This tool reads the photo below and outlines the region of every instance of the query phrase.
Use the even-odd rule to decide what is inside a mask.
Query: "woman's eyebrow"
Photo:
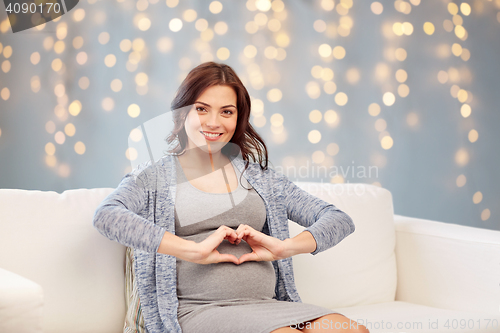
[[[197,101],[194,103],[199,103],[209,107],[212,107],[208,104],[203,102]],[[225,105],[227,106],[223,106],[220,108],[232,107],[237,108],[233,105]]]

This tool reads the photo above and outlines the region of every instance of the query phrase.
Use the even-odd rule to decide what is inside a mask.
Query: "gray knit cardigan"
[[[134,249],[134,269],[137,282],[142,312],[146,328],[149,333],[182,332],[177,317],[178,301],[176,291],[176,260],[174,256],[157,253],[165,231],[175,234],[174,205],[176,194],[176,166],[173,155],[168,154],[155,161],[145,162],[123,177],[117,188],[101,202],[94,214],[93,225],[100,233],[109,239]],[[333,247],[355,230],[352,218],[333,205],[318,198],[299,188],[285,176],[270,168],[263,171],[258,163],[250,162],[243,176],[262,198],[265,204],[267,217],[263,232],[268,235],[283,240],[289,237],[288,219],[302,225],[313,235],[317,246],[313,255]],[[302,302],[295,286],[291,257],[272,262],[277,276],[275,290],[277,299],[284,301]],[[242,173],[246,163],[240,155],[233,159],[234,164]]]

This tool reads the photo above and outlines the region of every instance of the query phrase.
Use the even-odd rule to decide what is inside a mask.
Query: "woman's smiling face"
[[[186,149],[192,149],[198,147],[209,153],[206,147],[209,146],[211,154],[221,149],[226,143],[230,141],[236,129],[237,121],[237,96],[234,90],[230,86],[220,85],[217,85],[206,88],[196,100],[193,106],[186,117],[185,125],[185,129],[188,139],[188,143]]]

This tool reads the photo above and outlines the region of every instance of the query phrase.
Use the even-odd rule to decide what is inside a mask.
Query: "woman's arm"
[[[238,265],[238,258],[230,254],[220,254],[216,249],[225,238],[232,243],[237,242],[237,236],[234,230],[226,226],[222,226],[200,243],[184,239],[169,232],[165,228],[161,227],[137,214],[145,209],[148,198],[148,189],[157,184],[147,183],[155,178],[149,161],[140,165],[129,174],[125,175],[118,187],[100,203],[94,214],[93,225],[100,233],[109,239],[130,247],[135,248],[151,253],[155,252],[174,256],[184,260],[202,264],[208,264],[222,262],[232,262]]]
[[[316,245],[311,254],[315,255],[334,246],[350,234],[355,231],[355,226],[351,217],[333,205],[303,190],[296,185],[285,176],[277,173],[270,168],[276,183],[276,189],[281,191],[285,199],[287,218],[307,228],[303,232],[287,242],[299,253],[303,253],[312,247],[311,237],[305,232],[307,231],[311,234],[315,241]]]

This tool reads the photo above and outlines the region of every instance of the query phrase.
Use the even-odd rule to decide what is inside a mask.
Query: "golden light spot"
[[[284,117],[280,114],[279,113],[275,113],[270,117],[270,121],[272,126],[276,126],[277,127],[282,125],[284,121]]]
[[[318,110],[312,110],[309,114],[309,120],[313,123],[319,123],[321,121],[322,117],[322,113]]]
[[[331,81],[325,82],[323,88],[325,92],[325,93],[330,94],[330,95],[335,93],[337,89],[337,87],[335,83]]]
[[[45,161],[48,166],[53,167],[56,165],[57,161],[57,160],[54,155],[53,157],[49,155],[45,157]]]
[[[284,2],[280,0],[274,0],[271,5],[271,8],[277,13],[281,13],[284,9]]]
[[[83,52],[79,52],[76,57],[76,60],[78,64],[83,65],[86,63],[88,56],[87,58],[87,53],[82,51]]]
[[[169,8],[173,8],[177,6],[179,2],[179,0],[166,0],[166,4]]]
[[[349,11],[349,10],[341,0],[341,3],[338,3],[336,7],[335,7],[338,14],[341,15],[347,15]]]
[[[380,106],[376,103],[371,103],[368,108],[368,112],[370,115],[375,117],[376,116],[380,114],[381,110]]]
[[[66,135],[72,137],[76,133],[76,129],[74,125],[71,123],[67,123],[64,128],[64,133],[65,131]]]
[[[10,71],[11,65],[9,60],[4,60],[2,63],[1,67],[3,72],[6,73]]]
[[[214,33],[212,29],[209,28],[201,32],[200,36],[203,41],[207,42],[212,40],[214,36]]]
[[[52,47],[54,43],[54,39],[50,36],[49,36],[45,38],[43,42],[43,46],[46,51],[49,51]]]
[[[110,36],[108,32],[103,32],[99,34],[98,39],[99,43],[103,45],[107,44],[109,42],[110,38]]]
[[[313,26],[314,30],[320,33],[324,32],[325,31],[327,26],[326,25],[325,21],[318,19],[313,24]]]
[[[253,45],[247,45],[244,49],[243,54],[248,58],[254,58],[257,54],[257,48]]]
[[[467,3],[462,3],[461,2],[460,9],[463,15],[467,16],[470,15],[471,11],[471,8],[469,4]]]
[[[396,71],[395,76],[397,81],[401,83],[404,83],[407,79],[407,72],[405,70],[401,69],[400,69]]]
[[[144,17],[138,20],[137,25],[139,29],[139,30],[143,31],[147,31],[151,26],[151,22],[149,18]]]
[[[414,29],[412,24],[409,22],[404,22],[402,25],[402,29],[404,34],[409,36],[410,35],[412,34]]]
[[[466,180],[467,180],[465,176],[465,175],[462,174],[460,175],[456,178],[456,183],[457,187],[462,187],[466,184]]]
[[[283,48],[288,46],[290,42],[290,38],[289,37],[286,33],[282,32],[283,33],[279,33],[276,37],[276,42],[278,46],[283,47]]]
[[[306,84],[306,92],[311,99],[316,99],[320,96],[321,92],[321,91],[320,87],[318,83],[313,81],[311,81]]]
[[[478,132],[474,129],[473,129],[469,131],[468,136],[469,141],[472,143],[476,142],[478,138]]]
[[[257,116],[253,118],[253,121],[255,126],[260,128],[266,125],[266,120],[265,116],[261,115],[263,116]]]
[[[418,115],[414,112],[409,112],[406,118],[407,123],[410,127],[414,127],[418,125],[419,120]]]
[[[402,23],[398,22],[395,22],[392,27],[393,33],[398,36],[402,36],[404,34],[403,30],[403,26]]]
[[[269,46],[265,48],[264,53],[265,57],[269,59],[273,59],[276,58],[277,54],[277,49],[273,46]]]
[[[344,92],[340,92],[335,95],[335,102],[340,106],[344,106],[348,101],[348,97]]]
[[[452,21],[454,25],[463,25],[463,20],[461,16],[459,15],[455,15],[452,17]]]
[[[81,77],[78,82],[79,87],[83,90],[86,90],[89,86],[90,82],[88,78],[89,77]]]
[[[329,155],[333,156],[337,155],[339,151],[339,147],[338,144],[334,143],[330,143],[329,145],[328,143],[326,150]]]
[[[57,84],[54,88],[54,94],[58,97],[62,97],[65,93],[65,86],[62,84]]]
[[[82,106],[81,102],[79,100],[75,100],[69,105],[68,109],[69,113],[73,116],[76,116],[81,112]]]
[[[458,93],[460,89],[461,88],[457,85],[452,85],[450,89],[450,93],[452,97],[456,98],[458,97]]]
[[[57,72],[57,71],[61,70],[63,64],[61,60],[62,59],[57,58],[53,60],[51,64],[52,69]]]
[[[463,47],[461,56],[462,60],[467,61],[470,59],[470,51],[468,49],[464,48]]]
[[[136,149],[132,147],[131,147],[127,149],[125,155],[128,160],[133,161],[138,158],[138,153]]]
[[[34,65],[38,64],[40,60],[40,54],[37,52],[35,52],[31,54],[30,59],[31,63]]]
[[[130,132],[129,136],[132,141],[137,142],[141,141],[143,136],[141,130],[137,128],[135,128]]]
[[[79,141],[75,143],[74,148],[75,152],[80,155],[83,155],[85,152],[86,148],[83,142]]]
[[[435,31],[435,29],[434,25],[430,22],[425,22],[423,26],[423,28],[424,32],[428,35],[432,35]]]
[[[54,46],[54,51],[58,54],[62,53],[64,51],[65,47],[65,43],[62,41],[57,41]]]
[[[321,57],[329,57],[332,53],[332,49],[330,45],[326,44],[319,45],[318,52]]]
[[[130,50],[132,46],[132,42],[128,39],[123,39],[120,43],[120,45],[119,46],[121,51],[126,52],[130,51]]]
[[[380,15],[383,11],[383,6],[380,2],[376,1],[377,2],[373,2],[370,7],[372,11],[375,15]]]
[[[57,171],[59,176],[65,178],[67,178],[70,174],[70,167],[66,164],[60,164]]]
[[[122,84],[121,80],[117,79],[115,79],[111,82],[110,86],[113,92],[119,92],[122,88]]]
[[[360,73],[358,69],[356,68],[350,68],[346,73],[346,78],[348,82],[349,83],[354,85],[355,84],[359,82],[360,78]]]
[[[78,36],[74,38],[72,44],[75,49],[78,49],[82,47],[84,42],[83,38],[80,36]]]
[[[141,52],[145,47],[145,41],[141,38],[135,38],[132,43],[132,47],[133,51],[137,52]]]
[[[380,132],[384,131],[387,127],[387,123],[384,119],[380,118],[381,119],[377,119],[374,126],[375,126],[375,129]]]
[[[175,19],[170,20],[169,25],[169,29],[174,32],[177,32],[181,30],[183,25],[182,21],[178,18],[173,18]]]
[[[389,136],[387,135],[382,138],[380,142],[381,143],[381,147],[386,150],[390,149],[393,145],[393,139]]]
[[[167,37],[163,37],[159,38],[156,45],[159,52],[160,51],[162,53],[166,53],[170,52],[173,47],[173,43],[171,39]]]
[[[184,11],[183,15],[183,19],[188,22],[193,22],[197,17],[197,12],[195,10],[191,9],[188,9]]]
[[[56,34],[57,38],[61,40],[65,38],[67,34],[67,24],[64,22],[58,24],[56,30]]]
[[[463,104],[461,108],[461,115],[465,118],[467,118],[471,113],[471,109],[470,105],[466,104]]]
[[[55,145],[51,142],[50,142],[45,145],[45,150],[46,154],[51,156],[55,154],[56,149]]]
[[[229,58],[230,54],[230,53],[229,49],[225,48],[226,47],[222,47],[218,49],[216,54],[219,59],[221,60],[225,60]]]
[[[407,55],[407,54],[406,50],[402,48],[398,48],[397,50],[396,48],[395,55],[396,59],[400,61],[404,61],[406,59]]]
[[[446,71],[440,70],[438,73],[438,77],[437,75],[438,80],[441,84],[445,84],[448,80],[448,73]]]
[[[113,67],[116,63],[116,56],[113,54],[109,54],[105,57],[104,62],[107,67]]]
[[[320,4],[323,10],[328,11],[332,11],[334,9],[335,5],[333,0],[321,0],[321,2]]]
[[[253,34],[257,32],[259,28],[259,27],[255,21],[250,21],[246,23],[245,28],[245,29],[248,33]]]
[[[214,1],[210,3],[209,8],[210,12],[214,14],[217,14],[221,12],[223,8],[223,6],[221,2],[218,1]]]
[[[462,148],[458,150],[455,155],[455,162],[460,166],[464,166],[468,163],[469,159],[469,155],[466,149],[464,148]]]
[[[312,161],[317,164],[321,164],[325,159],[325,155],[322,151],[318,150],[319,151],[315,151],[312,155]]]
[[[146,85],[148,81],[148,75],[146,73],[142,72],[140,73],[138,73],[135,77],[135,81],[137,85],[142,86]]]
[[[270,90],[269,90],[267,94],[267,99],[271,102],[277,102],[281,100],[282,98],[282,93],[280,89],[275,88]]]
[[[459,71],[455,68],[454,67],[450,67],[448,70],[448,75],[450,82],[455,83],[460,81],[460,76]],[[457,91],[458,93],[458,88]]]
[[[335,125],[339,120],[338,114],[333,110],[327,110],[324,115],[324,118],[325,122],[331,125]]]
[[[443,23],[443,28],[448,32],[452,32],[454,28],[453,22],[450,20],[444,20]]]
[[[457,96],[458,100],[462,103],[465,103],[467,101],[468,95],[467,91],[463,89],[460,89],[458,92]]]
[[[132,104],[128,107],[127,111],[129,116],[133,118],[135,118],[139,116],[140,114],[140,107],[136,104]]]
[[[384,81],[389,77],[390,73],[390,69],[388,65],[384,63],[378,63],[375,68],[375,76],[379,82],[383,82]]]
[[[339,174],[335,175],[335,176],[331,178],[330,182],[334,184],[341,184],[345,182],[343,177],[340,175]]]
[[[458,12],[458,6],[454,3],[450,2],[447,7],[448,11],[451,15],[456,15]]]
[[[115,104],[114,100],[110,97],[107,97],[102,100],[101,107],[106,111],[111,111],[114,109],[115,105]],[[134,118],[136,117],[134,117],[131,114],[131,118],[132,117]],[[130,111],[129,110],[129,114],[130,116]],[[129,108],[130,110],[130,107]]]
[[[55,142],[61,145],[65,142],[66,137],[64,133],[61,131],[57,131],[54,136]]]
[[[278,19],[274,18],[270,20],[269,21],[267,25],[269,30],[274,32],[278,32],[281,28],[281,23]]]
[[[440,58],[445,58],[450,57],[451,53],[451,49],[449,45],[447,44],[441,44],[436,48],[437,54],[437,56]]]
[[[54,109],[54,112],[56,116],[60,118],[61,121],[63,121],[67,120],[68,115],[66,110],[63,105],[58,104]]]
[[[334,46],[332,53],[335,58],[340,60],[344,58],[346,54],[346,50],[341,46],[336,46],[335,48]]]
[[[387,106],[392,106],[395,102],[395,96],[394,94],[390,92],[385,92],[383,96],[383,103]]]
[[[457,25],[454,30],[457,37],[461,39],[464,38],[466,32],[463,26],[459,25]]]
[[[224,35],[228,30],[228,26],[225,22],[221,21],[215,24],[214,29],[215,33],[219,35]]]
[[[48,121],[45,126],[46,131],[50,134],[53,134],[55,132],[56,126],[54,122],[52,121]]]
[[[321,79],[323,79],[325,81],[331,81],[334,77],[334,71],[329,68],[323,68],[321,71]],[[358,74],[359,76],[359,73]]]
[[[462,46],[460,44],[456,43],[455,42],[452,46],[452,52],[455,56],[459,57],[462,53]]]
[[[484,209],[481,213],[481,219],[484,221],[488,220],[490,218],[491,214],[490,210],[488,209]]]
[[[85,15],[85,10],[80,8],[80,9],[75,10],[73,13],[73,20],[77,22],[82,21],[84,19]]]
[[[255,21],[257,25],[262,26],[266,25],[268,18],[266,14],[263,13],[259,13],[255,15],[254,20]]]
[[[319,142],[321,139],[321,133],[317,130],[313,130],[308,133],[308,139],[311,143],[315,144]]]
[[[137,10],[141,11],[145,11],[148,7],[149,6],[149,2],[146,0],[138,0],[136,4],[136,6]]]
[[[408,86],[405,84],[400,84],[398,87],[398,92],[399,96],[403,98],[407,97],[410,91]]]

